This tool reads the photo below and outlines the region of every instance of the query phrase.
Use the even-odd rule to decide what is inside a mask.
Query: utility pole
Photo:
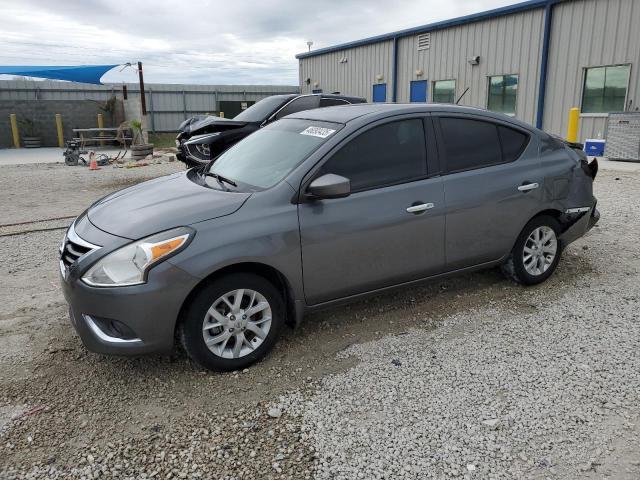
[[[142,115],[145,116],[147,115],[146,102],[144,84],[142,64],[143,63],[139,61],[138,63],[138,67],[139,81],[141,101]]]

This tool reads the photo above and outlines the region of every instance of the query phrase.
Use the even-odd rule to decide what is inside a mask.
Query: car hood
[[[88,211],[88,219],[96,227],[108,233],[130,239],[138,239],[165,230],[231,214],[238,210],[251,195],[250,193],[227,192],[209,188],[193,181],[197,175],[193,170],[162,177],[133,186],[114,193],[103,198],[90,207]]]
[[[186,128],[188,128],[187,132],[191,135],[196,135],[223,131],[240,128],[247,125],[249,122],[237,121],[213,116],[209,116],[201,120],[194,122]]]

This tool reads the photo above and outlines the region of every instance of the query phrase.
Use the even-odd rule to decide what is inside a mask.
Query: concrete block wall
[[[72,128],[88,128],[97,127],[97,115],[102,112],[105,127],[113,126],[117,127],[124,119],[121,102],[117,102],[118,106],[114,114],[113,123],[109,115],[99,109],[100,102],[88,100],[0,100],[0,148],[7,148],[13,146],[12,136],[10,124],[10,114],[15,113],[19,119],[24,118],[29,118],[34,120],[40,132],[42,146],[58,146],[57,130],[55,120],[55,114],[61,114],[63,124],[64,140],[73,138]]]

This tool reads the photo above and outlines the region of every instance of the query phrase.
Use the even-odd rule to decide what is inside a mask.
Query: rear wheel
[[[519,283],[526,285],[533,285],[543,282],[551,276],[557,267],[561,254],[561,245],[558,238],[560,231],[560,225],[554,218],[546,215],[532,219],[522,231],[507,261],[503,266],[503,270],[506,275]]]
[[[180,328],[183,347],[191,358],[200,365],[210,370],[223,371],[237,370],[247,367],[267,354],[276,342],[285,319],[284,301],[279,291],[272,283],[257,275],[245,273],[238,273],[221,277],[200,290],[185,311]]]

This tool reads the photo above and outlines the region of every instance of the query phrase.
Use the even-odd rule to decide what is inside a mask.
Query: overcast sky
[[[298,69],[295,54],[307,50],[306,40],[312,40],[314,49],[511,4],[518,0],[331,0],[316,2],[296,0],[181,0],[0,0],[0,65],[50,65],[117,64],[140,61],[144,63],[145,81],[151,83],[228,84],[298,84]],[[137,81],[135,70],[129,68],[119,72],[117,68],[103,76],[103,82]]]

